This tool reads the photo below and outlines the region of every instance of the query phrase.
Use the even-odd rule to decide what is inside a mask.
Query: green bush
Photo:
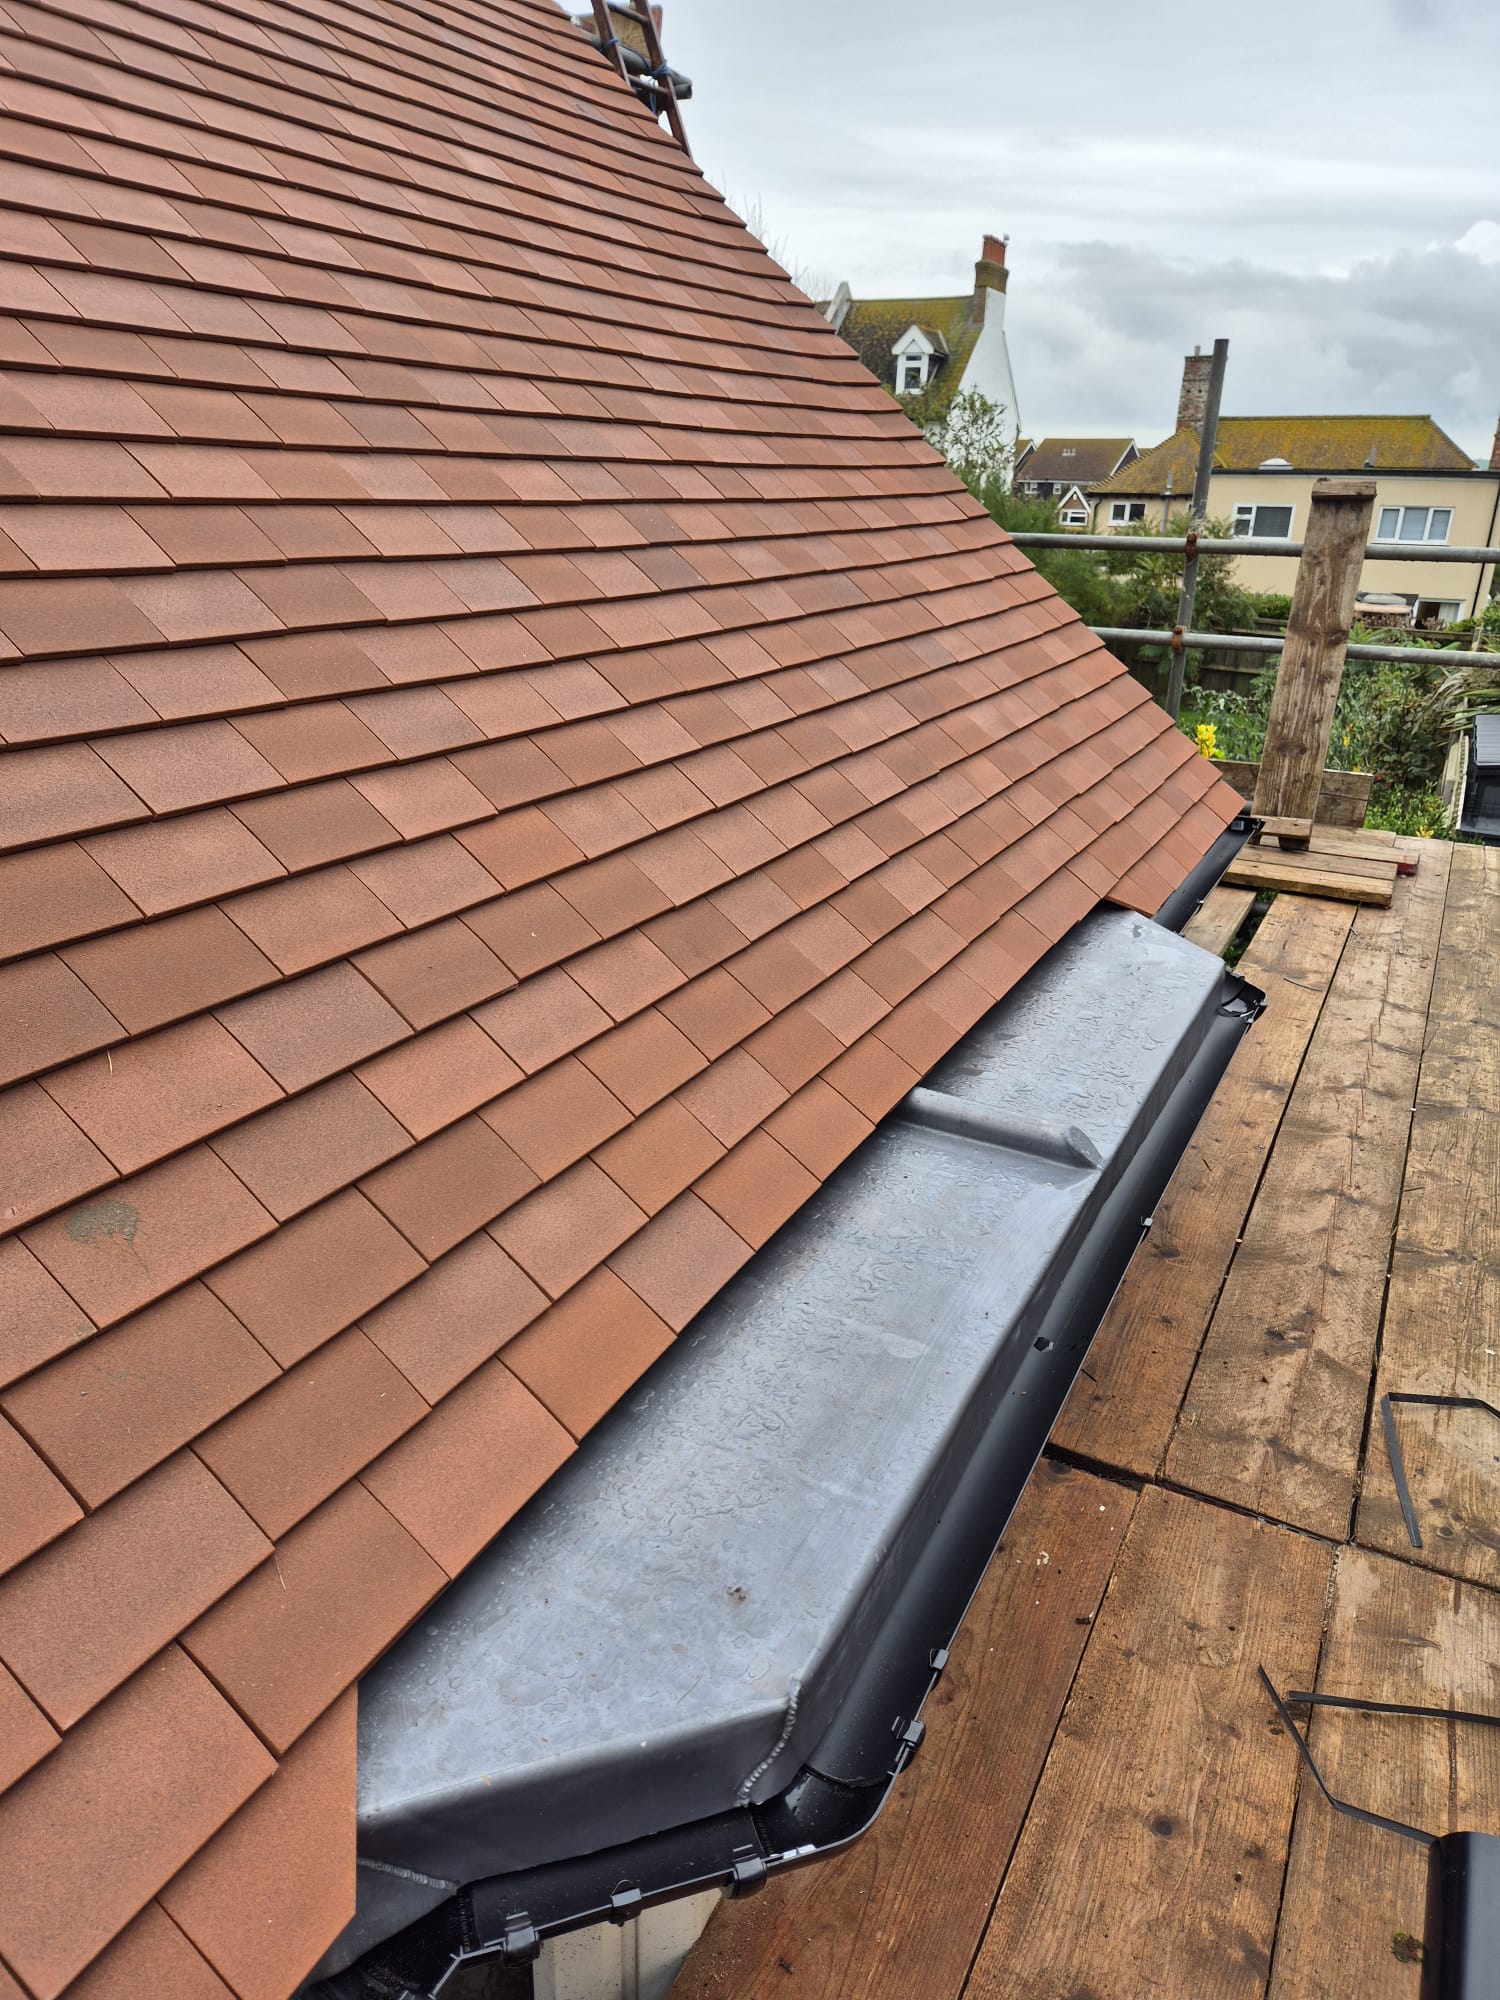
[[[1444,672],[1440,653],[1416,653],[1410,663],[1350,663],[1346,668],[1334,719],[1328,757],[1329,767],[1373,772],[1379,783],[1402,794],[1422,794],[1438,785],[1463,694],[1457,677]],[[1201,723],[1214,725],[1216,755],[1234,760],[1256,761],[1262,753],[1276,669],[1269,666],[1256,676],[1246,695],[1191,686],[1186,693],[1180,725],[1192,736]]]
[[[1368,827],[1403,834],[1442,838],[1451,837],[1452,830],[1446,822],[1440,792],[1434,787],[1416,789],[1401,787],[1377,776],[1372,783],[1364,824]]]

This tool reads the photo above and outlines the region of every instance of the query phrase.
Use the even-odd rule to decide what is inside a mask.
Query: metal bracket
[[[622,1883],[611,1893],[611,1922],[622,1925],[639,1915],[643,1907],[643,1895],[639,1886],[632,1883]]]
[[[1479,1410],[1500,1422],[1500,1411],[1480,1397],[1393,1391],[1382,1395],[1380,1403],[1381,1420],[1398,1499],[1411,1546],[1419,1550],[1423,1545],[1407,1478],[1392,1406],[1396,1403],[1442,1408]]]
[[[1324,1798],[1334,1809],[1361,1822],[1391,1831],[1422,1845],[1432,1846],[1440,1836],[1357,1806],[1332,1794],[1325,1782],[1306,1741],[1290,1714],[1290,1705],[1310,1707],[1322,1706],[1356,1711],[1500,1727],[1500,1715],[1474,1711],[1306,1691],[1288,1691],[1284,1699],[1277,1692],[1262,1665],[1256,1670],[1283,1724],[1291,1734],[1303,1760]]]
[[[730,1878],[723,1891],[728,1899],[737,1900],[756,1893],[765,1886],[769,1871],[765,1858],[747,1850],[735,1857]]]
[[[524,1911],[507,1918],[498,1953],[504,1962],[510,1964],[522,1964],[534,1962],[540,1955],[542,1941],[539,1933]]]

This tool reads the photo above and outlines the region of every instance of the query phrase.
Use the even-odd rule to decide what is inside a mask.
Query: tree
[[[902,409],[923,432],[928,442],[941,453],[956,476],[981,500],[988,485],[997,481],[1008,486],[1013,452],[1004,408],[974,389],[961,389],[948,401],[940,383],[935,383],[918,393],[896,397]]]
[[[1115,574],[1125,579],[1132,602],[1130,613],[1119,622],[1147,628],[1169,629],[1176,623],[1184,562],[1183,553],[1128,549],[1130,537],[1186,537],[1191,525],[1186,512],[1173,515],[1164,527],[1144,522],[1132,524],[1119,537],[1124,546],[1118,556],[1111,550],[1103,559]],[[1233,556],[1206,553],[1199,558],[1193,621],[1195,629],[1218,632],[1242,630],[1255,614],[1250,595],[1233,580]],[[1207,539],[1231,539],[1233,530],[1227,521],[1205,521],[1201,533]]]

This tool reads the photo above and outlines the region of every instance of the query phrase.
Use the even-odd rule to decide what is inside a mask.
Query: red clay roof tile
[[[547,1180],[630,1122],[630,1113],[601,1081],[579,1062],[569,1056],[508,1091],[481,1109],[480,1117],[503,1138],[539,1180]]]
[[[41,2000],[53,2000],[273,1771],[274,1759],[183,1651],[169,1646],[72,1731],[58,1748],[0,1801],[0,1848],[8,1890],[0,1930],[0,1951]]]
[[[286,871],[234,814],[220,807],[184,816],[94,836],[84,842],[85,849],[149,917],[274,879]]]
[[[6,956],[19,956],[88,935],[116,924],[138,921],[140,913],[132,902],[76,842],[66,842],[0,859],[0,904],[7,917],[0,949]]]
[[[273,1229],[273,1219],[210,1150],[201,1145],[117,1184],[98,1198],[33,1226],[24,1233],[27,1246],[101,1326],[123,1317]]]
[[[320,1958],[324,1944],[354,1912],[355,1862],[353,1833],[339,1807],[354,1783],[356,1704],[352,1690],[329,1709],[283,1759],[275,1775],[160,1893],[159,1904],[244,2000],[281,2000]]]
[[[42,1087],[122,1173],[131,1173],[280,1099],[281,1090],[217,1020],[203,1017],[132,1040],[117,1052],[89,1058],[49,1075]]]
[[[93,1323],[17,1238],[0,1239],[0,1383],[10,1382],[93,1332]]]
[[[492,1239],[481,1231],[434,1264],[419,1280],[362,1321],[363,1329],[430,1403],[437,1403],[545,1306],[546,1299]]]
[[[351,964],[344,963],[311,973],[220,1009],[218,1019],[286,1090],[291,1091],[321,1080],[400,1040],[409,1032],[408,1026]]]
[[[694,1194],[684,1192],[608,1260],[608,1267],[676,1332],[680,1332],[696,1312],[721,1288],[750,1255],[749,1245]]]
[[[98,1507],[273,1379],[278,1371],[270,1356],[203,1285],[195,1281],[114,1329],[59,1357],[54,1364],[9,1389],[2,1398],[7,1415],[36,1445],[90,1509]]]
[[[362,854],[396,840],[396,830],[342,777],[322,783],[299,784],[296,789],[238,803],[232,811],[285,869],[300,870]],[[381,886],[370,874],[373,863],[354,869],[377,895]]]
[[[125,1028],[135,1035],[270,982],[277,969],[223,913],[212,906],[75,945],[62,954],[68,966]]]
[[[696,1183],[693,1191],[753,1248],[758,1248],[818,1189],[819,1181],[764,1131],[755,1131]]]
[[[672,1328],[607,1267],[596,1270],[507,1346],[504,1355],[505,1364],[574,1437],[581,1439],[673,1340]]]
[[[403,928],[396,917],[348,867],[334,865],[228,899],[221,907],[283,974],[299,973],[395,934]]]
[[[59,957],[46,954],[0,968],[0,1084],[44,1070],[72,1057],[121,1039],[122,1027]]]
[[[53,1749],[59,1740],[58,1732],[8,1673],[0,1667],[0,1791],[6,1790]]]
[[[489,1225],[489,1232],[532,1279],[554,1299],[575,1285],[646,1222],[646,1215],[611,1178],[590,1160],[583,1160],[531,1194]]]
[[[500,1362],[488,1362],[436,1406],[428,1418],[362,1473],[362,1482],[451,1578],[457,1575],[572,1453],[573,1439],[538,1400]]]
[[[279,1222],[344,1187],[407,1147],[408,1133],[360,1080],[344,1073],[214,1136],[213,1149]]]
[[[58,1727],[67,1729],[257,1564],[270,1547],[246,1514],[190,1452],[185,1452],[161,1465],[0,1583],[1,1652],[7,1666]]]
[[[6,1494],[6,1512],[0,1519],[0,1573],[12,1570],[82,1519],[82,1509],[32,1447],[7,1423],[0,1419],[0,1489]]]
[[[369,1091],[394,1115],[413,1138],[422,1139],[453,1122],[519,1080],[520,1070],[473,1019],[461,1016],[418,1035],[362,1065],[357,1074]]]
[[[233,1994],[156,1902],[151,1902],[68,1990],[68,2000],[155,2000],[169,1992],[175,2000],[236,2000]]]
[[[536,1184],[537,1176],[481,1117],[471,1116],[427,1139],[394,1162],[366,1177],[360,1185],[371,1200],[428,1260],[440,1256],[504,1210]]]
[[[182,1645],[277,1754],[282,1755],[443,1587],[445,1575],[380,1503],[356,1481],[346,1486],[277,1544],[276,1561],[267,1561],[184,1634]],[[4,1801],[0,1801],[0,1839],[3,1834]]]
[[[354,962],[367,980],[416,1028],[422,1029],[467,1007],[489,1000],[514,984],[511,973],[471,928],[454,917],[360,954]]]
[[[724,1146],[675,1096],[638,1117],[629,1128],[597,1150],[597,1161],[648,1215],[659,1211],[725,1152]]]
[[[352,1328],[327,1342],[195,1441],[194,1450],[266,1534],[278,1538],[426,1414],[428,1406],[392,1364],[359,1330]]]
[[[420,1273],[424,1260],[357,1189],[348,1188],[287,1223],[267,1241],[218,1266],[207,1275],[210,1288],[284,1368],[290,1366]]]
[[[5,1134],[5,1151],[0,1157],[0,1226],[12,1229],[64,1203],[75,1201],[115,1177],[114,1167],[42,1086],[29,1082],[0,1093],[0,1124]]]

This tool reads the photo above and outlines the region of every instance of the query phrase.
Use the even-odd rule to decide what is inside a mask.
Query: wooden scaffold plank
[[[673,1988],[673,2000],[935,2000],[957,2000],[1136,1503],[1132,1489],[1044,1460],[1029,1485],[951,1650],[949,1664],[924,1713],[929,1729],[921,1753],[871,1831],[845,1853],[814,1868],[779,1877],[754,1898],[722,1903]]]
[[[1053,1443],[1087,1460],[1145,1478],[1156,1475],[1259,1178],[1353,921],[1352,905],[1284,897],[1267,913],[1237,969],[1267,994],[1267,1008],[1242,1041],[1156,1211],[1152,1229],[1135,1254],[1053,1433]]]
[[[1269,2000],[1417,2000],[1422,1981],[1418,1952],[1424,1930],[1427,1853],[1407,1840],[1333,1812],[1309,1782],[1300,1791]],[[1500,1656],[1500,1596],[1456,1588],[1444,1578],[1360,1549],[1345,1548],[1338,1557],[1327,1639],[1317,1681],[1318,1691],[1487,1713],[1495,1711],[1495,1662]],[[1308,1741],[1333,1792],[1375,1812],[1440,1833],[1460,1829],[1500,1833],[1500,1730],[1320,1707],[1311,1721]]]
[[[1268,1972],[1298,1777],[1293,1756],[1255,1674],[1260,1661],[1283,1686],[1315,1671],[1332,1551],[1317,1541],[1191,1498],[1145,1488],[965,1995],[976,2000],[1261,2000]]]
[[[1227,885],[1288,892],[1383,906],[1390,904],[1396,872],[1395,864],[1366,861],[1362,858],[1310,853],[1281,853],[1257,849],[1244,851],[1225,871],[1224,880]]]
[[[1449,847],[1432,842],[1421,873],[1407,882],[1391,911],[1359,910],[1186,1395],[1165,1468],[1173,1483],[1341,1540],[1349,1529],[1378,1333],[1441,926]]]
[[[1307,524],[1266,731],[1253,807],[1257,816],[1268,820],[1310,823],[1315,819],[1376,491],[1374,479],[1320,479],[1314,482]],[[1287,833],[1282,841],[1305,844],[1305,835]]]
[[[1217,955],[1222,955],[1248,918],[1255,900],[1255,892],[1218,886],[1209,892],[1201,907],[1183,928],[1182,935],[1188,940]]]
[[[1500,1040],[1496,964],[1500,946],[1500,850],[1456,846],[1400,1210],[1377,1389],[1479,1397],[1500,1408]],[[1358,1521],[1358,1539],[1464,1578],[1500,1586],[1500,1423],[1478,1412],[1398,1406],[1395,1415],[1423,1547],[1411,1549],[1379,1425],[1372,1429]]]

